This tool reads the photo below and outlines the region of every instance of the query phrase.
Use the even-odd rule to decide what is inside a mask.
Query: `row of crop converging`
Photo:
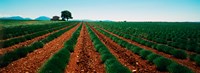
[[[112,29],[112,31],[116,31],[125,32],[120,34],[130,34],[132,36],[138,37],[144,39],[158,43],[167,45],[172,47],[179,48],[184,50],[191,51],[196,53],[200,53],[200,43],[199,45],[200,40],[199,35],[200,35],[199,28],[196,26],[199,26],[194,24],[196,23],[191,24],[177,23],[144,23],[146,24],[140,23],[105,23],[100,24],[102,25],[97,25],[104,27],[106,29]],[[99,24],[101,23],[96,23]],[[178,28],[179,30],[176,29]],[[120,25],[121,24],[123,25]],[[194,27],[195,26],[197,27]],[[180,30],[182,31],[179,31]]]
[[[67,22],[61,22],[59,23],[51,23],[39,25],[25,25],[17,26],[3,27],[2,28],[0,31],[3,32],[2,34],[2,38],[1,36],[0,40],[4,40],[9,39],[11,38],[20,36],[33,33],[49,29],[56,27],[63,26],[61,25]]]
[[[124,33],[126,32],[120,31],[116,31],[113,27],[112,29],[107,26],[102,26],[102,28],[106,28],[104,29],[108,30],[113,33],[123,37],[127,39],[131,39],[131,40],[141,44],[152,48],[161,52],[163,52],[167,54],[173,55],[175,58],[182,59],[187,59],[189,57],[191,61],[195,61],[198,66],[200,66],[200,55],[199,55],[195,53],[190,55],[189,53],[188,55],[184,49],[183,50],[179,50],[173,47],[163,44],[161,44],[153,42],[137,37],[133,36],[129,34]],[[196,47],[196,51],[199,51],[198,47],[197,49]]]
[[[53,33],[49,35],[45,38],[32,43],[33,44],[29,44],[29,45],[18,48],[10,52],[4,54],[0,56],[0,67],[4,67],[11,63],[12,62],[26,56],[29,52],[30,53],[39,48],[41,48],[47,43],[60,36],[64,33],[69,30],[75,26],[77,25],[72,25],[68,27]]]
[[[79,37],[82,26],[81,24],[78,29],[72,34],[71,38],[64,43],[64,47],[57,52],[52,56],[44,63],[39,71],[39,73],[64,73],[67,63],[68,64],[70,57],[70,52],[73,52],[74,50],[74,48],[77,42],[78,37]]]
[[[70,52],[73,52],[74,47],[76,44],[78,37],[79,36],[81,27],[79,27],[69,40],[65,42],[64,48],[63,48],[60,50],[55,54],[44,64],[43,65],[40,70],[39,73],[44,73],[51,72],[60,73],[64,73],[65,68],[68,63],[68,62],[70,58]],[[97,36],[93,31],[94,30],[91,30],[89,26],[86,26],[87,29],[89,33],[91,39],[94,45],[96,51],[101,55],[101,59],[104,64],[105,64],[106,68],[106,72],[109,73],[131,73],[131,71],[120,63],[115,57],[115,56],[111,54],[106,46],[101,42]]]
[[[59,23],[55,24],[50,24],[46,26],[47,25],[33,25],[38,27],[33,29],[44,29],[42,30],[33,31],[29,34],[25,34],[20,37],[15,38],[11,38],[7,40],[1,40],[0,43],[0,48],[5,48],[19,43],[22,42],[33,39],[34,38],[48,33],[58,30],[67,26],[69,26],[69,23]],[[24,30],[20,32],[17,31],[17,33],[24,33],[27,31],[20,28],[17,27],[19,26],[15,27],[16,28],[18,28],[18,30]],[[30,29],[32,25],[28,25],[30,26],[27,26],[27,28],[30,27]],[[16,33],[16,30],[14,31],[15,30],[11,30],[11,31]],[[3,35],[5,34],[6,35],[4,32]],[[25,25],[24,28],[26,27]],[[44,27],[39,27],[42,26]]]
[[[193,71],[188,68],[179,64],[172,60],[166,58],[160,55],[154,53],[148,50],[146,50],[137,46],[134,45],[115,36],[110,34],[110,33],[104,31],[99,28],[96,28],[97,30],[113,40],[113,41],[117,43],[123,47],[127,48],[127,49],[132,51],[133,53],[137,54],[143,58],[144,59],[148,60],[150,62],[154,63],[156,66],[158,70],[163,71],[168,71],[172,73],[178,73],[182,72],[187,73],[193,73],[191,72]],[[176,68],[178,67],[179,69]]]

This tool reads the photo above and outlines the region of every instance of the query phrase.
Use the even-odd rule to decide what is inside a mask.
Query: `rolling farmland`
[[[0,73],[66,73],[200,73],[200,23],[178,22],[79,22],[51,21],[0,21]]]

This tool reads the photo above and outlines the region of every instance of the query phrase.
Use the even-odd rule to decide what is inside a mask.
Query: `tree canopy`
[[[63,20],[67,19],[68,22],[68,18],[69,19],[73,19],[71,12],[67,10],[61,12],[61,16],[62,20]]]

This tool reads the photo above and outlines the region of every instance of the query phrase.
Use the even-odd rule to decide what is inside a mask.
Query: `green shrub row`
[[[67,26],[70,26],[67,24],[63,24],[62,26],[56,27],[50,29],[37,32],[30,35],[26,35],[22,37],[16,38],[11,39],[3,41],[0,41],[0,46],[1,44],[0,48],[4,48],[17,44],[21,42],[25,42],[24,41],[32,39],[39,36],[43,35],[47,33],[52,32],[56,30],[58,30]]]
[[[159,51],[163,52],[167,54],[173,55],[175,57],[179,59],[187,59],[187,53],[183,50],[178,50],[172,47],[166,46],[167,45],[158,44],[151,42],[138,38],[132,37],[132,39],[130,40],[135,41],[141,44],[155,49]]]
[[[69,30],[75,26],[73,25],[74,26],[70,26],[70,27],[63,30],[61,30],[52,34],[50,34],[47,38],[43,39],[40,41],[35,42],[31,44],[28,46],[26,46],[16,49],[15,50],[4,54],[0,56],[0,68],[3,67],[7,66],[8,64],[23,57],[25,57],[28,53],[32,52],[37,49],[40,48],[42,48],[44,44],[45,44],[52,40],[61,35],[65,32]]]
[[[139,23],[135,22],[127,23],[122,23],[108,22],[96,23],[97,22],[93,23],[95,26],[102,27],[114,33],[115,32],[117,32],[119,36],[124,36],[123,33],[125,34],[129,34],[132,36],[142,38],[159,43],[165,44],[172,47],[179,48],[183,50],[186,50],[198,53],[200,53],[200,47],[198,43],[200,43],[199,35],[200,33],[198,33],[199,29],[198,25],[195,24],[197,23],[163,23],[148,22],[142,23],[144,22]],[[177,27],[179,28],[181,29],[177,29]],[[180,26],[179,24],[180,24],[182,25]],[[194,27],[195,26],[197,27]],[[197,30],[194,30],[195,29]],[[189,39],[191,40],[188,40]]]
[[[143,40],[143,39],[132,36],[130,36],[130,34],[128,38],[123,36],[127,36],[129,35],[127,34],[122,34],[118,36],[120,36],[125,37],[123,38],[130,39],[133,41],[135,41],[141,44],[155,49],[159,51],[163,52],[167,54],[173,55],[175,57],[179,59],[186,59],[187,57],[187,53],[183,50],[176,50],[175,48],[164,45],[154,43],[149,41]],[[117,34],[118,35],[116,31],[115,34]],[[123,47],[125,46],[123,45],[122,45]]]
[[[184,43],[176,42],[168,42],[167,44],[170,46],[172,46],[176,48],[178,48],[189,51],[193,52],[198,53],[200,54],[200,46],[199,48],[198,44],[194,43],[189,43],[191,44],[186,43],[182,44]]]
[[[95,46],[96,51],[100,53],[102,62],[105,64],[106,68],[106,72],[109,73],[131,73],[131,72],[128,68],[124,66],[116,59],[114,55],[112,55],[108,49],[99,39],[92,30],[91,30],[89,26],[87,26],[88,32],[89,30],[90,38],[91,38],[93,43]]]
[[[157,50],[165,53],[170,54],[179,59],[186,59],[187,57],[187,53],[185,51],[181,50],[177,50],[174,48],[164,45],[158,44],[144,40],[139,38],[133,37],[131,37],[131,40],[135,41],[141,44],[146,46],[151,47]],[[116,41],[115,40],[117,38],[115,37],[111,37],[114,38],[115,38],[115,39],[113,39],[114,41],[118,43],[119,44],[121,44],[121,42]],[[109,36],[110,36],[109,33],[103,32],[101,33],[103,33]],[[121,41],[123,42],[122,45],[120,46],[125,47],[124,43],[123,45],[124,41]],[[136,49],[136,54],[139,54],[139,51],[138,53]],[[98,30],[101,31],[103,30]],[[125,33],[124,35],[126,35]],[[127,37],[126,39],[128,39]],[[123,35],[122,36],[123,38]]]
[[[146,46],[151,47],[159,51],[172,55],[177,58],[180,59],[186,59],[188,55],[187,54],[184,50],[186,49],[180,50],[176,50],[176,48],[170,47],[170,44],[169,46],[165,45],[163,45],[152,42],[142,39],[141,38],[141,37],[132,36],[135,34],[129,32],[123,31],[122,30],[124,29],[116,31],[118,27],[117,28],[102,26],[101,24],[102,28],[105,28],[110,31],[113,32],[113,33],[123,37],[127,39],[131,39],[131,40],[139,43]],[[193,45],[192,47],[191,43],[190,45],[179,45],[183,47],[187,46],[186,47],[188,48],[185,50],[192,50],[197,53],[200,52],[200,48],[194,46],[196,45]],[[163,42],[161,43],[165,44],[168,44],[169,42],[166,43],[166,41],[162,39],[161,38],[157,39],[158,38],[154,36],[155,39],[153,41],[157,40],[156,42],[161,41],[159,42],[160,44],[162,40]],[[175,52],[176,52],[179,51],[178,55],[177,53],[172,53]],[[180,54],[182,55],[184,56],[180,56]],[[113,28],[111,29],[108,28]],[[183,41],[182,39],[181,41]],[[130,34],[132,35],[129,35]]]
[[[121,39],[113,35],[109,34],[109,33],[102,30],[98,28],[96,28],[98,31],[102,33],[106,36],[110,38],[115,42],[119,44],[119,45],[124,47],[129,50],[130,50],[136,54],[140,55],[142,59],[145,59],[149,61],[150,62],[154,63],[159,71],[169,71],[171,73],[193,73],[191,69],[190,71],[190,69],[175,62],[169,59],[165,58],[162,56],[154,53],[148,50],[146,50],[142,48],[140,48]],[[174,67],[179,67],[179,69],[178,69]]]
[[[64,47],[60,50],[57,52],[46,61],[42,66],[39,71],[39,73],[64,73],[65,68],[68,62],[69,62],[70,56],[70,51],[74,49],[74,47],[77,42],[78,37],[79,37],[82,26],[83,25],[79,26],[79,28],[74,32],[69,40],[65,42]]]
[[[195,62],[199,67],[200,65],[200,55],[196,54],[191,54],[189,58],[190,58],[191,61],[195,61]]]
[[[33,33],[38,32],[49,29],[56,27],[59,27],[63,25],[64,24],[73,23],[71,22],[58,22],[60,23],[56,22],[58,23],[51,23],[39,25],[36,24],[28,25],[12,26],[8,27],[2,27],[2,29],[0,31],[4,32],[3,33],[2,39],[1,37],[0,40],[3,40],[15,37],[24,35]]]

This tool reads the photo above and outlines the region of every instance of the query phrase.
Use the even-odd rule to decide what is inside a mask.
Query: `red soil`
[[[46,44],[45,44],[43,48],[40,48],[36,50],[31,53],[30,53],[25,57],[15,61],[11,63],[6,67],[0,69],[0,73],[14,73],[12,72],[17,73],[36,73],[45,61],[48,59],[55,53],[60,49],[63,47],[65,41],[66,41],[70,38],[73,33],[80,25],[80,24],[78,25],[66,32],[64,34],[57,38]]]
[[[101,63],[100,54],[96,52],[95,51],[94,45],[93,45],[87,30],[84,24],[81,31],[76,45],[73,53],[71,53],[70,58],[69,64],[68,64],[65,72],[68,73],[105,73],[105,71],[104,64]]]

